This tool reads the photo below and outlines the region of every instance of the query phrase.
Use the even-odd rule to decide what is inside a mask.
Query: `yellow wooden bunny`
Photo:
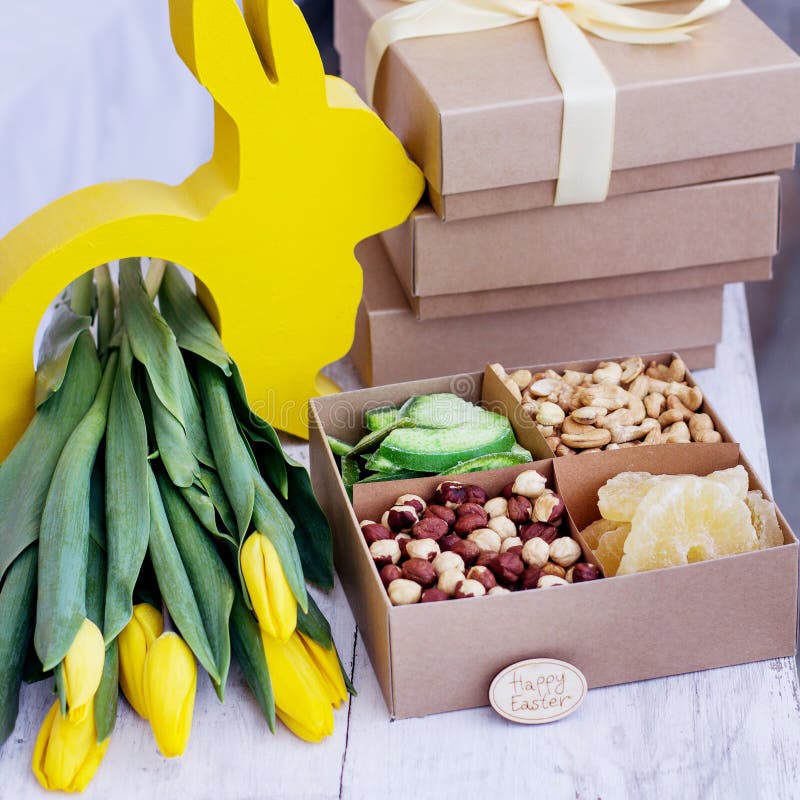
[[[309,397],[335,388],[318,370],[348,352],[363,280],[352,250],[360,240],[402,222],[418,201],[425,181],[396,138],[345,82],[326,75],[306,22],[292,0],[243,0],[244,16],[233,0],[170,0],[171,30],[176,51],[215,101],[215,147],[213,157],[178,187],[150,181],[122,181],[96,185],[64,197],[33,215],[0,241],[0,321],[3,327],[3,352],[0,361],[0,459],[10,451],[33,413],[32,347],[37,325],[51,300],[72,280],[98,264],[129,256],[156,256],[185,266],[198,277],[198,291],[220,329],[227,348],[242,369],[253,406],[279,428],[303,436],[307,433],[306,407]]]

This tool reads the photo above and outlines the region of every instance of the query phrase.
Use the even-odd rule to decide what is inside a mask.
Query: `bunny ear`
[[[244,0],[243,5],[245,20],[265,71],[283,87],[288,87],[291,92],[309,100],[325,103],[325,89],[324,70],[320,56],[312,35],[300,9],[292,0]]]
[[[214,99],[234,118],[241,115],[253,101],[252,86],[260,84],[269,86],[244,20],[235,0],[169,0],[171,33],[174,45],[181,58],[200,83],[207,88]]]

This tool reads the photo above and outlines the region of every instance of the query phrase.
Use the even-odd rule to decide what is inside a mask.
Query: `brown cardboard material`
[[[767,174],[793,169],[795,162],[795,145],[785,145],[780,147],[665,164],[661,164],[613,172],[609,188],[609,197],[653,191],[661,189],[694,185]],[[428,200],[441,220],[454,221],[553,205],[556,184],[555,180],[449,195],[441,195],[428,185]]]
[[[406,292],[417,297],[484,291],[653,272],[771,257],[777,252],[779,220],[780,178],[771,175],[615,197],[602,204],[536,209],[455,222],[442,222],[429,206],[419,205],[405,224],[380,235]]]
[[[437,319],[589,301],[598,301],[618,297],[628,297],[680,290],[698,289],[732,283],[770,280],[772,276],[772,258],[762,258],[723,264],[695,267],[659,272],[643,272],[620,279],[616,277],[600,278],[478,292],[419,297],[407,295],[407,299],[418,320]]]
[[[371,239],[361,244],[358,254],[364,273],[364,295],[357,316],[355,338],[350,354],[365,384],[376,385],[433,376],[443,371],[468,372],[482,369],[489,359],[511,364],[530,360],[532,355],[539,361],[586,358],[594,354],[627,352],[634,346],[653,353],[674,347],[686,352],[701,347],[698,360],[688,353],[692,367],[710,366],[708,347],[720,341],[722,318],[722,286],[579,303],[445,319],[418,321],[409,307],[378,239]]]
[[[408,40],[394,44],[383,59],[376,85],[375,108],[422,168],[435,194],[449,196],[513,186],[521,197],[502,203],[496,211],[552,202],[552,183],[557,177],[563,104],[561,92],[547,65],[540,26],[534,21],[487,32]],[[687,43],[666,47],[642,47],[589,38],[618,88],[616,132],[613,165],[614,173],[673,164],[654,186],[649,175],[621,176],[622,185],[632,180],[634,191],[684,183],[696,160],[792,145],[800,139],[800,59],[739,0],[734,0],[730,8],[712,18]],[[363,57],[367,34],[373,21],[398,6],[389,0],[336,0],[334,36],[343,76],[363,93]],[[685,10],[685,4],[664,5],[662,10]],[[719,177],[749,174],[733,168]],[[466,210],[467,214],[487,212],[486,205]]]
[[[523,412],[521,404],[504,384],[491,365],[486,365],[482,385],[481,403],[488,408],[507,417],[511,423],[518,441],[537,458],[550,458],[555,456],[533,420]],[[544,372],[547,368],[562,374],[566,369],[584,372],[593,372],[599,365],[600,361],[621,361],[631,355],[629,354],[610,358],[543,364],[527,368],[533,373]],[[698,413],[707,413],[711,418],[717,431],[721,434],[724,442],[731,442],[735,441],[731,433],[710,402],[704,398],[703,405],[698,409]],[[673,351],[654,354],[640,354],[646,365],[653,361],[659,364],[667,365],[679,355]],[[698,386],[691,371],[694,367],[687,362],[685,382],[692,387]],[[513,372],[514,366],[507,369]]]
[[[358,526],[359,518],[374,518],[385,505],[407,491],[430,495],[439,478],[357,486],[355,510],[348,500],[325,434],[354,442],[363,432],[363,410],[372,405],[399,404],[412,395],[453,389],[450,377],[312,399],[310,432],[311,472],[315,491],[333,526],[336,567],[362,634],[392,717],[402,718],[485,705],[492,677],[510,663],[532,657],[558,658],[575,665],[586,675],[590,688],[790,655],[796,652],[798,541],[780,514],[784,546],[708,562],[545,590],[403,607],[391,607]],[[694,444],[636,448],[537,463],[536,467],[554,476],[556,489],[564,496],[572,532],[596,518],[596,491],[607,478],[624,470],[704,474],[743,462],[749,471],[752,488],[764,489],[734,444],[700,445]],[[495,491],[531,464],[467,476],[467,480]],[[481,392],[479,375],[463,394],[474,402]]]

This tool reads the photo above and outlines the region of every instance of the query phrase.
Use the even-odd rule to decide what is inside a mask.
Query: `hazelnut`
[[[465,502],[472,503],[482,506],[486,503],[488,496],[487,492],[481,487],[473,485],[468,485],[465,487],[466,491],[466,498]]]
[[[423,517],[426,518],[434,516],[444,520],[450,528],[455,523],[456,517],[455,511],[442,505],[429,505],[425,511]]]
[[[392,538],[394,536],[388,528],[376,523],[371,522],[366,524],[362,523],[361,530],[368,545],[372,544],[376,541]]]
[[[392,564],[386,564],[380,571],[380,578],[386,588],[393,581],[402,577],[402,571],[399,566]]]
[[[518,475],[512,486],[513,493],[531,499],[538,498],[542,493],[546,487],[547,479],[536,470],[526,470]]]
[[[376,565],[379,569],[388,564],[397,564],[401,557],[400,546],[396,540],[392,539],[387,539],[383,540],[378,540],[369,546],[370,553]]]
[[[458,584],[463,581],[465,577],[463,571],[458,569],[447,569],[439,575],[437,583],[437,588],[450,596],[454,594]]]
[[[515,523],[522,523],[531,521],[532,505],[529,499],[525,497],[515,495],[508,499],[508,517]]]
[[[421,515],[426,509],[427,504],[423,498],[417,495],[411,494],[404,494],[397,499],[395,503],[396,506],[410,505],[410,506],[414,507],[418,515]]]
[[[495,577],[488,567],[484,566],[472,566],[466,576],[467,580],[480,582],[486,591],[488,591],[497,585]]]
[[[478,545],[474,542],[467,540],[460,540],[450,548],[450,552],[457,553],[462,559],[467,567],[473,564],[481,551]]]
[[[565,568],[570,567],[578,561],[582,554],[581,548],[577,541],[569,537],[560,537],[553,542],[550,546],[550,559]]]
[[[466,487],[458,481],[444,481],[437,486],[436,493],[437,503],[442,504],[451,509],[459,507],[466,499]]]
[[[489,518],[502,517],[507,517],[507,500],[502,497],[495,497],[486,502],[483,507]]]
[[[520,527],[519,536],[525,542],[533,538],[540,538],[550,544],[558,537],[558,530],[555,526],[536,521]]]
[[[433,516],[424,518],[415,523],[411,529],[411,535],[417,539],[431,539],[435,541],[447,534],[449,530],[448,524],[443,520],[437,517]]]
[[[417,558],[424,559],[428,561],[433,561],[435,557],[440,554],[440,548],[436,541],[432,539],[411,539],[406,545],[405,549],[406,553],[409,558]]]
[[[481,551],[475,561],[475,566],[488,567],[496,556],[497,553],[490,551]]]
[[[513,487],[513,482],[505,485],[502,489],[499,495],[507,500],[511,498],[514,494]]]
[[[519,588],[522,590],[528,590],[537,588],[538,581],[541,575],[541,570],[536,566],[528,566],[523,572],[519,582]]]
[[[502,540],[500,553],[504,553],[513,548],[519,548],[520,553],[523,545],[522,539],[518,537],[509,537]]]
[[[401,558],[405,558],[407,550],[407,544],[412,540],[410,535],[406,533],[400,533],[394,537],[400,548]]]
[[[517,528],[513,521],[511,521],[507,516],[498,516],[490,519],[487,524],[487,527],[493,530],[504,540],[510,537],[517,537]]]
[[[455,524],[455,532],[460,535],[465,536],[478,529],[484,529],[487,523],[487,518],[485,514],[469,513],[458,518]]]
[[[499,552],[501,544],[501,538],[496,532],[489,528],[479,528],[468,534],[468,540],[476,544],[481,551],[489,551],[495,553]]]
[[[432,564],[425,559],[417,558],[411,558],[402,565],[403,578],[413,581],[417,583],[424,588],[431,588],[437,581],[437,574]]]
[[[533,517],[538,521],[551,524],[559,522],[564,512],[564,503],[562,498],[554,492],[542,495],[536,499],[533,509]]]
[[[459,598],[476,597],[484,596],[486,592],[484,585],[476,580],[462,580],[457,586],[453,597]]]
[[[544,574],[538,579],[537,588],[548,588],[556,586],[568,585],[567,581],[563,578],[554,575]]]
[[[525,564],[529,566],[535,566],[541,568],[549,559],[550,546],[547,542],[540,538],[536,537],[527,541],[524,545],[522,551],[522,559]]]
[[[541,573],[544,574],[553,575],[562,578],[566,578],[566,570],[559,565],[552,562],[546,562],[541,568]]]
[[[450,599],[450,596],[446,593],[437,588],[429,588],[422,592],[421,603],[436,602]]]
[[[420,600],[422,592],[422,587],[416,582],[402,578],[400,578],[391,582],[386,590],[393,605],[400,605],[415,604]]]
[[[393,506],[387,513],[386,518],[389,528],[396,532],[405,532],[409,531],[418,519],[417,509],[407,504],[402,506]]]
[[[488,515],[483,506],[475,503],[465,502],[455,511],[457,520],[462,517],[471,514],[476,514],[481,516],[488,521]]]
[[[440,539],[438,541],[441,551],[449,551],[457,543],[462,541],[458,535],[454,533],[448,533]]]
[[[507,594],[511,593],[509,589],[501,586],[495,586],[489,590],[487,594],[490,596],[501,594]]]
[[[516,583],[525,568],[522,559],[518,555],[506,552],[498,554],[488,567],[497,580],[500,584],[511,585]]]
[[[596,580],[601,578],[601,573],[597,566],[587,563],[578,563],[570,570],[572,573],[572,583],[578,583]]]
[[[442,552],[434,558],[432,563],[438,575],[449,569],[457,569],[462,572],[466,571],[463,559],[457,553],[451,552]]]

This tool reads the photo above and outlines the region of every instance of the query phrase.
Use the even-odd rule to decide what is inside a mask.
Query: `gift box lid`
[[[434,193],[445,195],[554,180],[558,174],[564,97],[547,64],[539,22],[533,20],[490,31],[405,40],[392,45],[382,59],[374,92],[374,106],[421,166]],[[730,7],[708,19],[685,43],[657,46],[627,45],[587,35],[618,88],[613,170],[618,171],[774,147],[800,141],[800,58],[739,0],[734,0]],[[362,64],[367,35],[372,22],[400,5],[392,0],[336,0],[336,46],[350,64]],[[658,11],[686,11],[690,3],[659,3]],[[364,93],[363,76],[357,88]]]

